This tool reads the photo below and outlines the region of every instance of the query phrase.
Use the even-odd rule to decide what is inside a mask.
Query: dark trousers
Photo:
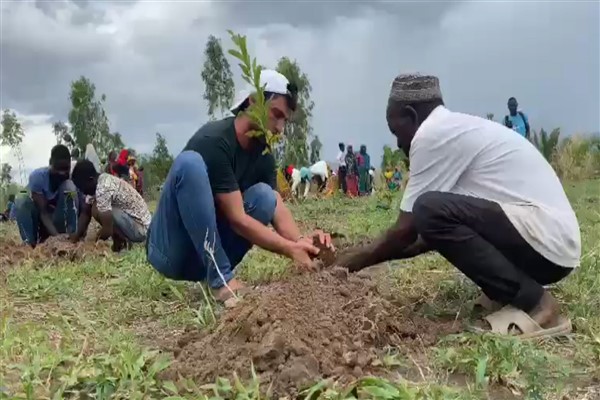
[[[341,189],[344,194],[347,192],[347,188],[346,179],[347,170],[346,166],[339,166],[338,173],[338,181]]]
[[[497,203],[474,197],[442,192],[427,192],[419,197],[413,207],[413,214],[417,231],[429,246],[437,251],[482,289],[489,298],[503,304],[510,304],[526,312],[530,312],[539,302],[543,294],[543,285],[554,283],[566,277],[573,269],[559,266],[547,260],[533,249],[521,236]]]

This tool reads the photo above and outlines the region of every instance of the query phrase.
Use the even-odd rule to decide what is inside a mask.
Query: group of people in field
[[[365,145],[361,145],[359,152],[354,152],[353,146],[349,143],[347,146],[343,143],[339,143],[339,152],[337,156],[338,169],[337,173],[341,191],[351,197],[363,196],[371,194],[373,189],[374,173],[375,169],[371,164],[370,158]]]
[[[107,161],[105,165],[104,172],[111,174],[131,183],[136,190],[143,196],[144,192],[144,166],[137,166],[137,160],[135,154],[127,149],[122,149],[120,152],[114,151],[109,152]]]
[[[571,322],[561,315],[557,301],[545,287],[570,275],[579,264],[581,245],[578,221],[555,172],[535,147],[524,137],[493,121],[452,111],[445,106],[437,77],[403,73],[392,81],[386,112],[387,123],[399,146],[409,157],[410,169],[397,220],[370,244],[341,251],[334,264],[354,272],[391,260],[408,258],[436,250],[483,291],[475,304],[486,312],[484,330],[527,337],[560,335],[571,331]],[[247,134],[257,129],[245,111],[255,103],[251,93],[232,106],[232,116],[205,124],[190,138],[182,152],[175,159],[162,188],[155,214],[151,215],[141,195],[133,186],[112,172],[122,167],[123,157],[109,157],[110,172],[100,171],[88,160],[78,160],[71,173],[69,149],[59,144],[52,149],[49,166],[34,171],[29,178],[29,195],[14,200],[22,239],[33,246],[45,237],[67,232],[73,242],[83,238],[92,216],[102,225],[97,239],[112,237],[117,250],[129,242],[145,242],[147,260],[154,269],[169,279],[208,283],[217,301],[229,302],[248,288],[236,276],[236,268],[253,245],[290,258],[299,269],[312,270],[321,246],[332,248],[330,235],[320,230],[303,232],[277,190],[277,168],[264,137]],[[268,108],[268,130],[279,135],[297,107],[297,88],[275,70],[262,70],[260,78]],[[365,175],[371,165],[365,146],[356,155],[351,146],[340,145],[338,176],[352,196],[369,191]],[[286,169],[289,179],[329,178],[321,163],[307,169]]]
[[[486,311],[487,330],[508,334],[515,332],[526,337],[557,335],[571,331],[570,321],[561,316],[557,302],[544,287],[567,277],[579,264],[581,245],[578,222],[558,178],[550,165],[531,143],[502,124],[446,109],[436,76],[398,75],[392,84],[387,109],[387,123],[399,146],[409,157],[410,169],[399,218],[385,233],[368,245],[346,250],[339,255],[335,263],[354,272],[386,261],[411,257],[430,251],[437,251],[482,289],[477,305]],[[302,232],[277,190],[275,161],[263,138],[246,135],[255,128],[244,111],[255,102],[251,93],[232,108],[234,116],[208,123],[198,130],[175,160],[165,184],[148,232],[147,259],[155,269],[170,279],[208,282],[218,300],[226,302],[247,288],[235,275],[235,268],[253,245],[288,257],[300,268],[310,270],[319,249],[314,243],[332,247],[330,236],[322,231]],[[268,104],[269,131],[279,134],[297,106],[297,90],[284,76],[274,71],[263,70],[260,78]],[[368,169],[368,156],[361,163],[353,151],[340,148],[344,155],[346,189],[358,194],[366,189],[360,167]],[[292,168],[285,171],[290,177],[303,175],[301,169]],[[304,170],[306,180],[314,172]]]
[[[101,225],[96,238],[104,240],[112,238],[114,251],[119,251],[131,244],[144,242],[150,221],[150,213],[139,188],[140,176],[135,164],[135,159],[128,150],[122,150],[118,159],[110,153],[107,165],[103,169],[92,145],[87,145],[85,158],[76,160],[79,155],[77,151],[72,152],[64,145],[60,144],[51,148],[49,165],[34,170],[29,176],[27,189],[17,196],[11,195],[10,215],[17,223],[20,235],[24,243],[34,247],[51,237],[64,235],[64,239],[76,242],[85,239],[92,217]]]

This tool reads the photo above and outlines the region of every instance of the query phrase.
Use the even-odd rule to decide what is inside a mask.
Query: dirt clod
[[[235,371],[241,378],[249,378],[252,363],[265,388],[271,385],[274,396],[296,395],[301,388],[323,378],[334,377],[346,382],[365,374],[376,373],[378,368],[372,361],[382,355],[382,351],[390,346],[403,348],[407,351],[414,347],[433,345],[439,336],[458,330],[452,324],[430,321],[395,306],[380,295],[374,285],[365,284],[369,279],[341,273],[335,269],[323,270],[316,274],[296,275],[260,288],[249,294],[234,308],[226,311],[215,328],[210,333],[197,330],[188,331],[180,341],[175,361],[165,373],[165,379],[177,380],[179,376],[191,378],[200,384],[213,382],[218,377],[231,377]]]

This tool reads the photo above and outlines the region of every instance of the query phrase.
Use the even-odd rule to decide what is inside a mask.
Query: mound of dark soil
[[[410,314],[381,297],[372,281],[366,276],[349,275],[345,269],[334,268],[314,274],[294,276],[258,289],[248,295],[232,309],[226,311],[216,327],[211,332],[189,331],[182,336],[175,352],[176,360],[166,372],[166,379],[178,380],[179,376],[192,378],[199,383],[214,382],[217,377],[231,377],[234,372],[243,378],[249,376],[253,365],[266,389],[271,384],[274,396],[293,395],[305,386],[313,384],[322,378],[333,377],[343,382],[378,371],[378,367],[372,364],[386,347],[419,347],[432,345],[440,336],[457,330],[449,323],[438,323]]]

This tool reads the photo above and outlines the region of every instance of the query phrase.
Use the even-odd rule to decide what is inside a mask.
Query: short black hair
[[[14,202],[15,200],[15,194],[9,194],[8,197],[8,201]]]
[[[79,148],[73,148],[71,152],[71,156],[76,159],[80,157],[80,152]]]
[[[98,174],[92,162],[88,160],[79,160],[76,164],[72,172],[71,177],[72,181],[74,182],[75,186],[79,188],[84,185],[87,180],[91,178],[96,177]]]
[[[57,161],[70,161],[71,157],[71,154],[69,150],[65,145],[59,144],[54,146],[51,150],[50,163],[53,163]]]
[[[515,101],[516,103],[517,99],[514,97],[510,97],[508,100],[508,102]]]

